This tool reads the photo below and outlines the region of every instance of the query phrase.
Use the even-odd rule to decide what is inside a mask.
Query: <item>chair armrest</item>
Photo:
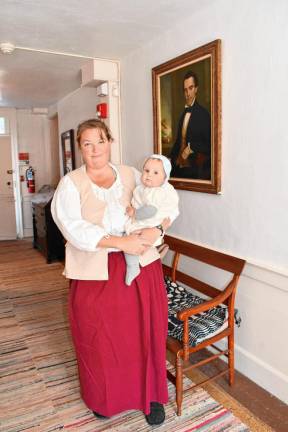
[[[186,309],[182,311],[177,312],[177,318],[182,321],[184,321],[190,317],[191,316],[208,310],[220,304],[224,303],[225,300],[232,294],[237,282],[237,278],[238,277],[234,276],[227,286],[225,290],[220,294],[216,296],[216,297],[192,308]]]

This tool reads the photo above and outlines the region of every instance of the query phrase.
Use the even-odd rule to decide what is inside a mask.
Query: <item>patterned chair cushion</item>
[[[177,312],[181,310],[193,307],[206,301],[200,297],[193,294],[183,287],[174,282],[172,282],[170,278],[165,277],[165,281],[168,300],[168,335],[180,341],[182,340],[183,332],[183,322],[177,319]],[[189,318],[189,342],[190,346],[195,346],[206,339],[210,338],[220,332],[227,327],[228,312],[227,307],[220,305]]]

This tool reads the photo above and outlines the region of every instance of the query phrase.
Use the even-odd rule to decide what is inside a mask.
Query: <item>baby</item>
[[[133,192],[133,197],[131,202],[132,206],[127,207],[126,212],[130,217],[125,227],[127,235],[142,228],[157,227],[161,232],[161,237],[155,242],[153,246],[157,246],[161,244],[164,233],[160,222],[169,217],[171,224],[179,214],[178,205],[179,198],[177,193],[173,186],[168,183],[171,170],[171,163],[165,156],[154,154],[145,161],[141,178],[141,184],[136,187]],[[135,255],[125,254],[127,267],[125,281],[128,286],[140,272],[139,263],[139,258]]]

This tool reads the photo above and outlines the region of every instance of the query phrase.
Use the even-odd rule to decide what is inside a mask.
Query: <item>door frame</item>
[[[8,118],[9,124],[9,134],[11,142],[12,167],[13,173],[12,177],[13,181],[13,190],[15,201],[16,232],[16,237],[22,239],[23,237],[23,227],[22,204],[22,200],[20,182],[19,171],[18,150],[17,127],[17,110],[14,108],[4,108],[0,107],[0,115],[4,117]]]

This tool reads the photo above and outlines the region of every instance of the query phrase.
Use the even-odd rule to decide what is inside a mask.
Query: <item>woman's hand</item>
[[[144,228],[140,230],[134,231],[134,234],[138,234],[140,238],[149,242],[150,242],[151,245],[160,237],[161,233],[159,229],[159,228],[154,227],[152,228]],[[161,224],[165,233],[166,229],[167,230],[171,223],[170,218],[164,218]]]
[[[127,236],[121,237],[111,235],[105,236],[98,242],[97,247],[116,248],[132,255],[141,255],[154,244],[156,240],[160,237],[161,233],[159,229],[155,227],[151,228],[146,228],[139,230],[135,231],[131,234]],[[164,232],[170,225],[170,218],[165,218],[162,222]]]
[[[152,244],[159,238],[160,234],[161,234],[159,229],[155,227],[151,228],[144,228],[140,230],[137,230],[136,233],[137,233],[139,238],[150,243],[150,245],[154,245]]]
[[[171,223],[171,221],[169,217],[165,218],[164,218],[161,224],[163,228],[164,232],[170,227]]]
[[[183,151],[181,155],[184,160],[186,160],[190,155],[191,153],[192,155],[193,151],[190,146],[190,144],[189,142]]]
[[[140,235],[133,233],[131,234],[123,237],[119,237],[119,243],[117,247],[124,252],[133,255],[142,255],[146,250],[150,248],[152,244],[149,240],[150,239],[145,238]]]

